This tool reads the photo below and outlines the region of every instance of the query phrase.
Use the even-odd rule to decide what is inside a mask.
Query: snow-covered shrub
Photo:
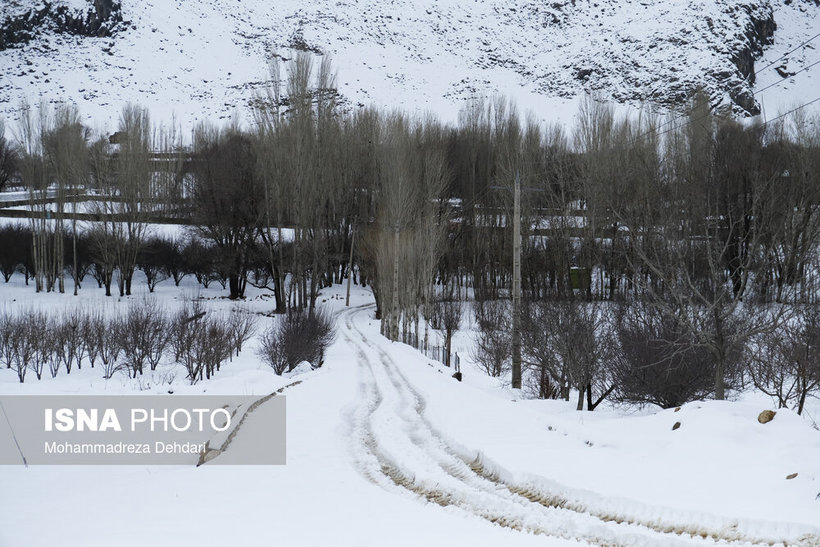
[[[333,318],[326,312],[315,309],[309,312],[291,312],[285,316],[280,318],[263,333],[260,340],[259,356],[278,374],[292,371],[301,361],[306,361],[316,366],[321,366],[326,350],[335,338],[335,326]]]

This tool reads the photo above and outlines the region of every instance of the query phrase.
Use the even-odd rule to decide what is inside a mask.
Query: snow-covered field
[[[189,386],[181,373],[169,380],[170,367],[137,381],[116,376],[108,381],[89,368],[37,382],[32,376],[21,386],[11,370],[0,369],[0,394],[224,393],[265,395],[298,379],[302,383],[286,388],[288,463],[283,466],[220,466],[130,467],[0,467],[0,547],[66,545],[70,546],[339,545],[550,545],[586,543],[616,545],[737,544],[778,543],[819,545],[820,537],[820,434],[807,418],[782,409],[766,426],[756,422],[759,411],[773,406],[767,399],[747,394],[738,401],[691,403],[676,411],[602,408],[593,412],[577,412],[564,402],[527,400],[476,370],[468,360],[470,332],[458,334],[454,347],[463,357],[464,383],[455,382],[448,369],[402,344],[392,344],[380,336],[370,292],[355,286],[350,309],[344,306],[344,286],[323,291],[319,301],[336,313],[339,331],[322,368],[291,378],[275,376],[255,355],[255,341],[211,380]],[[129,301],[141,298],[142,284],[132,299],[106,298],[89,283],[78,299],[68,295],[37,295],[16,276],[0,292],[6,308],[40,306],[53,310],[75,305],[125,309]],[[228,463],[236,452],[253,449],[254,439],[266,434],[266,406],[254,411],[221,459]],[[157,296],[168,308],[194,292],[193,287],[177,288],[169,280],[158,285]],[[227,311],[232,306],[215,287],[199,292],[211,309]],[[263,293],[251,288],[245,309],[269,312],[273,302]],[[816,401],[808,413],[818,417]]]

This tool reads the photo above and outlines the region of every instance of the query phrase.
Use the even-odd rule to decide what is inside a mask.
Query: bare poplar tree
[[[112,225],[117,243],[117,262],[119,269],[119,291],[121,296],[131,295],[131,285],[139,254],[148,229],[147,221],[154,203],[152,155],[152,130],[148,111],[141,107],[130,104],[124,107],[120,117],[119,126],[120,143],[115,158],[116,181],[118,189],[117,203],[114,207],[117,213],[118,222]]]
[[[55,237],[59,239],[60,254],[58,267],[60,271],[58,283],[60,292],[64,292],[62,259],[63,253],[62,248],[67,201],[71,202],[72,260],[72,274],[74,285],[74,295],[76,296],[80,287],[79,270],[77,259],[77,197],[86,184],[88,176],[87,152],[90,131],[82,125],[77,107],[73,105],[58,105],[55,110],[53,127],[43,136],[45,154],[56,186],[55,197]]]
[[[27,103],[23,103],[20,110],[20,167],[21,179],[28,190],[31,212],[30,220],[32,236],[32,263],[36,292],[54,290],[62,266],[62,235],[58,236],[53,219],[54,214],[49,207],[51,176],[44,145],[46,136],[53,124],[50,108],[45,104],[41,104],[35,113]]]
[[[6,127],[4,121],[0,118],[0,190],[5,189],[18,173],[18,154],[16,148],[5,136]]]

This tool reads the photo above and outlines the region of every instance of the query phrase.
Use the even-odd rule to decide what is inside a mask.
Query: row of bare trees
[[[138,254],[148,231],[148,221],[162,211],[167,214],[167,203],[179,196],[181,155],[173,131],[151,126],[147,110],[133,105],[126,106],[121,113],[118,132],[114,136],[101,135],[95,136],[83,125],[77,106],[62,104],[52,106],[45,102],[34,108],[26,104],[21,106],[17,145],[12,149],[14,181],[27,189],[29,197],[32,267],[36,291],[65,291],[65,276],[67,272],[72,276],[75,296],[80,286],[78,259],[78,212],[95,214],[97,220],[93,225],[94,242],[100,264],[109,267],[104,273],[106,292],[110,295],[115,265],[119,272],[118,281],[120,295],[129,295]],[[79,211],[81,199],[91,192],[108,197],[89,202],[90,211]]]
[[[172,138],[156,139],[144,111],[131,106],[122,113],[117,149],[90,146],[92,181],[109,181],[118,209],[101,223],[104,234],[118,234],[108,252],[123,271],[120,293],[127,295],[134,249],[145,245],[144,215],[158,208],[186,215],[220,254],[231,298],[242,298],[248,281],[273,290],[277,311],[314,309],[320,289],[356,275],[374,289],[383,335],[425,347],[428,325],[445,325],[443,313],[468,296],[483,302],[507,299],[512,287],[511,183],[518,177],[522,187],[522,293],[537,330],[557,329],[565,339],[552,338],[561,362],[577,360],[574,339],[589,340],[599,335],[598,318],[609,315],[578,302],[608,301],[633,306],[621,324],[646,324],[643,334],[673,339],[668,362],[677,362],[682,351],[695,351],[685,361],[701,361],[712,376],[710,394],[725,399],[735,355],[794,319],[799,306],[816,302],[820,219],[820,133],[803,110],[769,124],[743,124],[711,112],[708,98],[696,93],[680,117],[664,119],[650,113],[618,119],[611,107],[591,100],[582,105],[572,133],[523,118],[504,100],[478,101],[465,108],[456,127],[365,109],[346,114],[338,109],[333,72],[326,57],[317,68],[307,53],[292,59],[283,78],[278,60],[271,64],[271,86],[255,102],[252,128],[198,126],[190,150],[177,154]],[[84,134],[70,114],[42,118],[27,125],[17,159],[22,180],[34,191],[64,195],[77,186],[76,170],[61,164]],[[61,287],[64,238],[51,237],[48,230],[64,231],[60,207],[49,220],[45,213],[32,222],[38,288]],[[609,383],[597,384],[595,368],[589,363],[572,373],[559,373],[551,390],[563,395],[570,383],[591,408],[604,396],[619,391]],[[484,324],[500,314],[487,307],[477,319]],[[499,348],[488,369],[504,368]],[[147,151],[168,150],[160,163]],[[556,302],[564,303],[548,313],[538,309]],[[254,266],[254,256],[265,258],[266,268]],[[486,330],[503,333],[503,324]],[[648,352],[636,345],[633,355]]]
[[[522,352],[525,371],[524,386],[531,395],[540,398],[569,400],[572,393],[577,395],[577,410],[593,410],[606,399],[633,404],[650,404],[670,409],[714,394],[718,363],[709,347],[698,340],[687,322],[708,322],[710,318],[691,308],[686,319],[665,313],[666,308],[650,301],[638,301],[614,303],[576,299],[531,302],[527,307],[522,332]],[[773,329],[759,330],[741,339],[736,332],[744,326],[731,325],[735,342],[726,348],[721,378],[727,389],[742,390],[752,388],[771,396],[779,407],[789,407],[802,414],[807,398],[820,396],[820,310],[816,305],[796,305],[790,314]],[[510,310],[505,301],[475,302],[475,316],[478,333],[471,357],[489,376],[500,377],[508,374],[511,355]]]
[[[54,378],[62,371],[67,374],[83,365],[100,369],[107,380],[120,371],[132,378],[142,376],[146,370],[155,371],[161,365],[179,364],[183,366],[191,383],[210,377],[242,350],[243,346],[255,334],[256,316],[241,308],[234,309],[226,316],[206,312],[199,301],[187,302],[176,314],[171,314],[153,300],[145,299],[132,302],[123,314],[106,315],[103,310],[87,311],[76,309],[56,315],[40,310],[25,310],[0,314],[0,362],[16,372],[19,381],[23,383],[29,370],[40,380],[46,371]]]
[[[170,279],[177,287],[186,276],[193,276],[204,289],[217,282],[223,289],[227,288],[229,281],[230,263],[218,247],[194,233],[184,237],[149,236],[145,238],[136,258],[135,268],[143,272],[149,292],[154,292],[157,284]],[[80,289],[87,276],[91,276],[99,288],[110,288],[119,266],[115,258],[99,251],[106,246],[98,239],[104,236],[97,230],[81,231],[75,236],[71,230],[63,235],[63,249],[66,273],[76,278]],[[26,284],[34,277],[35,269],[31,247],[32,233],[30,227],[20,224],[0,225],[0,273],[7,284],[17,272],[24,274]],[[248,282],[261,286],[268,284],[270,267],[267,251],[262,245],[254,245],[250,250],[246,265]],[[286,242],[284,256],[290,256],[291,248]]]
[[[110,138],[92,138],[72,106],[24,108],[18,146],[12,150],[17,176],[31,192],[33,253],[38,290],[60,289],[66,270],[65,235],[78,233],[65,227],[77,202],[66,199],[81,189],[96,189],[113,199],[100,201],[97,244],[109,290],[117,267],[120,294],[128,294],[139,250],[145,243],[148,219],[157,215],[186,217],[218,249],[227,267],[230,298],[242,298],[248,280],[249,258],[255,247],[268,252],[266,283],[276,297],[276,310],[313,308],[319,290],[352,274],[363,273],[361,281],[374,282],[386,334],[393,339],[415,330],[416,316],[430,317],[431,281],[454,287],[461,298],[470,289],[478,298],[502,298],[511,284],[510,186],[517,172],[523,184],[523,293],[531,299],[574,297],[581,276],[586,298],[609,299],[629,298],[642,278],[659,287],[673,274],[650,265],[685,260],[686,253],[704,255],[695,279],[674,281],[689,285],[730,272],[732,298],[742,297],[748,284],[765,299],[783,300],[798,286],[801,300],[815,299],[815,249],[820,225],[813,204],[817,203],[817,130],[800,111],[774,124],[748,127],[710,113],[708,101],[698,95],[680,122],[670,123],[650,114],[618,120],[609,106],[589,101],[581,107],[574,132],[538,125],[502,100],[474,102],[463,110],[457,127],[364,109],[345,114],[337,108],[334,75],[327,59],[314,68],[309,54],[292,59],[285,77],[274,61],[270,88],[255,102],[252,130],[200,124],[189,149],[181,149],[177,132],[152,125],[146,110],[130,105],[122,111],[118,132]],[[666,245],[674,236],[687,245]],[[285,257],[285,241],[292,242],[292,252]]]
[[[819,372],[795,356],[811,347],[809,321],[817,302],[818,246],[820,242],[820,132],[815,120],[799,111],[768,124],[742,124],[712,113],[705,97],[696,95],[681,120],[652,117],[616,119],[610,106],[589,102],[583,105],[572,142],[555,129],[540,136],[537,129],[518,130],[519,169],[532,192],[525,198],[523,290],[531,324],[525,333],[526,358],[533,369],[534,392],[543,397],[568,396],[568,387],[578,390],[580,410],[585,393],[589,410],[608,395],[666,406],[709,395],[724,400],[728,389],[751,384],[802,411],[805,396],[817,392]],[[504,333],[508,319],[489,304],[477,306],[476,319],[482,331],[475,356],[490,373],[501,373],[507,361]],[[509,286],[509,256],[495,255],[499,272],[489,265],[473,279],[477,299],[497,300]],[[505,225],[511,208],[501,206],[499,225]],[[475,217],[476,227],[485,214],[482,209]],[[595,312],[603,299],[613,301]]]

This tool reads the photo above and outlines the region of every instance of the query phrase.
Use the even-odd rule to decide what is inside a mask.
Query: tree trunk
[[[392,341],[396,341],[398,338],[398,326],[399,304],[398,296],[399,292],[398,282],[399,278],[399,234],[398,230],[394,230],[393,267],[393,285],[392,289],[391,324],[390,337]]]

